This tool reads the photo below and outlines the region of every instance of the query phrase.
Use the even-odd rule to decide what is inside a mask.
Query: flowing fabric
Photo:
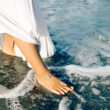
[[[51,38],[50,37],[48,30],[41,12],[37,2],[36,0],[0,0],[0,34],[7,33],[22,40],[29,42],[33,44],[39,45],[39,51],[42,58],[47,58],[55,54],[56,50]],[[0,36],[0,45],[3,45],[3,38],[4,37]],[[15,44],[15,48],[17,48],[16,46]]]

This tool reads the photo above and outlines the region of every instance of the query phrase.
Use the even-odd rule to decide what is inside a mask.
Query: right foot
[[[66,93],[70,92],[74,90],[74,89],[73,85],[72,87],[69,87],[68,85],[61,81],[57,78],[51,74],[49,73],[44,74],[46,73],[39,75],[37,73],[36,78],[38,82],[38,83],[50,91],[56,94],[60,95],[64,95]]]

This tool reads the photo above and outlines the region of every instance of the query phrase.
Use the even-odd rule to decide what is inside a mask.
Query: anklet
[[[48,75],[48,79],[52,78],[50,77],[52,76]]]

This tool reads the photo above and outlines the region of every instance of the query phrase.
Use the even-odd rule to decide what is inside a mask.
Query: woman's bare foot
[[[50,73],[44,73],[42,74],[38,75],[40,74],[36,74],[36,78],[39,84],[41,85],[50,91],[56,94],[60,95],[64,95],[66,93],[74,90],[74,87],[69,87],[68,85],[61,81]]]

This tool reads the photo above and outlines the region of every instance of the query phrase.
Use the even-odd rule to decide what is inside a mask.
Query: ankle
[[[15,51],[10,49],[4,48],[2,48],[2,52],[4,52],[4,53],[9,55],[16,56],[15,52],[13,52]]]
[[[48,74],[51,74],[49,70],[44,70],[46,71],[42,71],[36,72],[36,75],[40,77],[40,76],[44,76]]]

